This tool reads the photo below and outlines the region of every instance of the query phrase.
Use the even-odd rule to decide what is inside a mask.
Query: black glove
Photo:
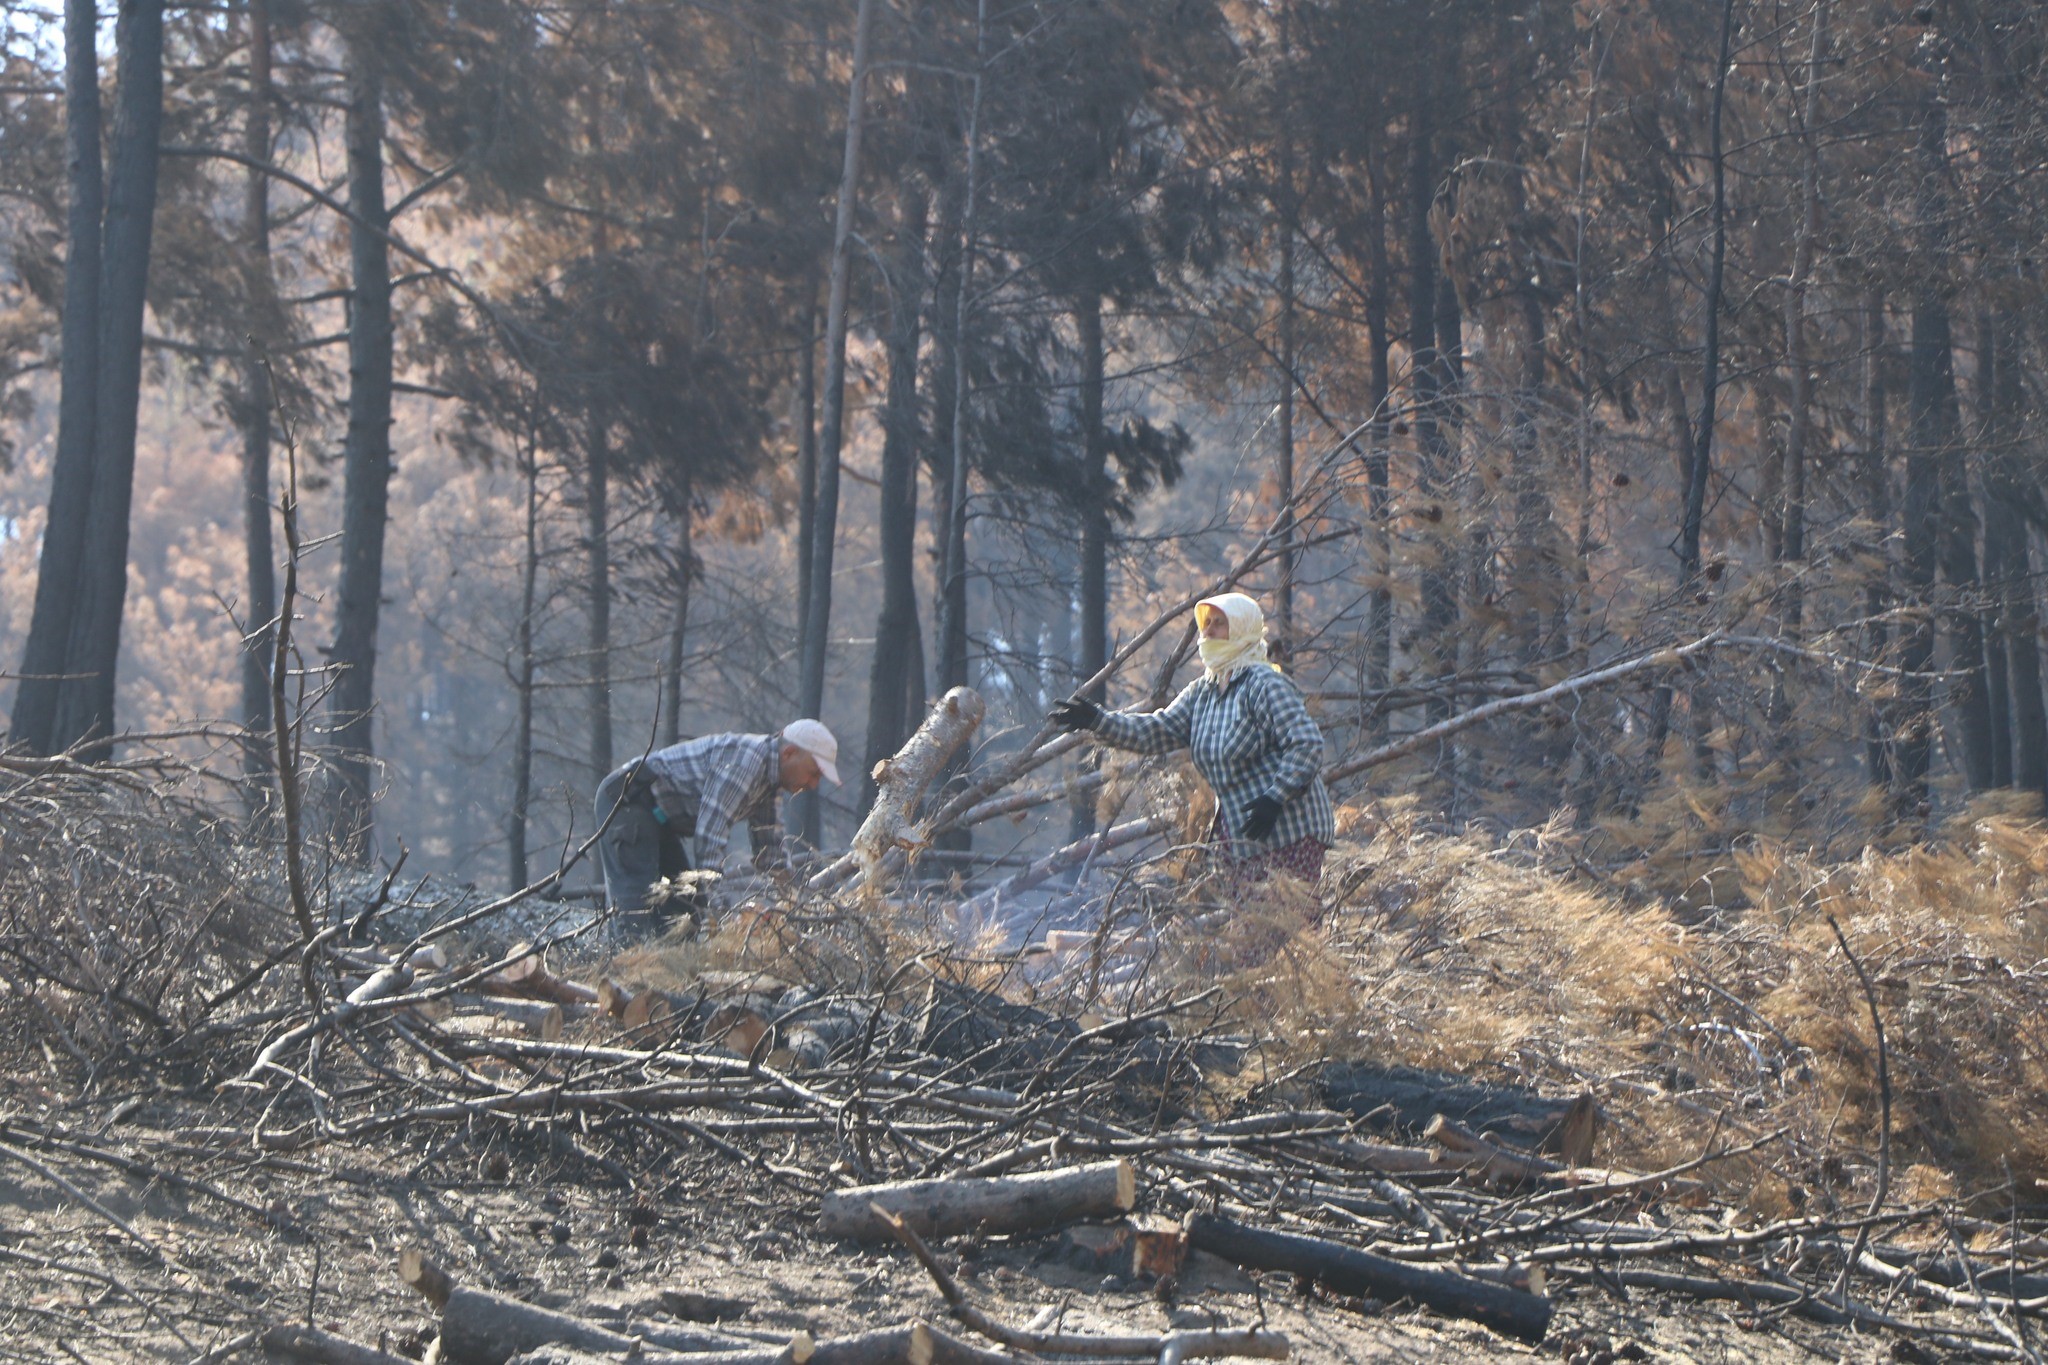
[[[1093,731],[1099,726],[1105,714],[1103,708],[1094,702],[1083,697],[1076,696],[1054,703],[1048,716],[1052,723],[1064,730],[1073,731],[1080,730]]]
[[[1238,832],[1245,839],[1251,841],[1263,841],[1273,832],[1284,805],[1281,797],[1265,794],[1256,798],[1250,803],[1246,817]]]

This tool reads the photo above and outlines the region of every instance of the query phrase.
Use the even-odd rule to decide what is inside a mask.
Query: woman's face
[[[1202,638],[1213,640],[1226,640],[1230,638],[1229,618],[1221,611],[1211,608],[1198,613],[1200,621],[1200,634]]]

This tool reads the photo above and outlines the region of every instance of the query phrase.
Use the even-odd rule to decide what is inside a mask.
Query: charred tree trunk
[[[62,325],[58,432],[34,604],[10,724],[9,745],[41,756],[53,752],[55,718],[69,646],[93,475],[94,429],[99,371],[99,317],[103,200],[100,97],[96,48],[96,7],[92,0],[68,0],[65,9],[65,100],[68,209]]]
[[[536,671],[534,631],[539,563],[539,477],[537,449],[528,448],[522,471],[525,485],[524,537],[521,570],[521,608],[516,635],[514,674],[517,705],[511,805],[508,815],[508,872],[511,890],[530,885],[527,836],[532,792],[534,709]]]
[[[1081,628],[1078,675],[1091,678],[1106,665],[1109,655],[1108,604],[1108,565],[1111,534],[1106,442],[1103,427],[1104,374],[1105,364],[1100,295],[1090,290],[1076,300],[1075,317],[1082,372],[1080,389],[1082,429],[1080,606]],[[1070,808],[1070,840],[1082,837],[1094,827],[1094,803],[1091,795],[1078,792]],[[1107,696],[1105,683],[1087,694],[1100,704]],[[1099,752],[1087,755],[1090,765],[1099,765]]]
[[[386,232],[389,221],[384,185],[382,81],[374,32],[350,35],[347,134],[352,282],[349,319],[350,385],[344,461],[344,505],[341,577],[332,663],[338,673],[330,699],[338,783],[336,816],[338,841],[345,850],[360,857],[370,848],[375,664],[392,457],[390,438],[393,374],[393,329]]]
[[[1408,296],[1409,406],[1419,457],[1417,468],[1418,510],[1425,521],[1422,574],[1422,629],[1414,645],[1424,676],[1451,672],[1454,662],[1445,633],[1455,616],[1454,546],[1441,529],[1446,518],[1449,448],[1441,429],[1439,402],[1442,379],[1437,340],[1437,301],[1436,247],[1428,218],[1437,180],[1434,156],[1433,118],[1434,90],[1420,90],[1411,114],[1408,178],[1407,261],[1410,273]],[[1449,717],[1450,702],[1432,701],[1426,712],[1432,722]]]
[[[1976,543],[1979,524],[1969,475],[1967,446],[1962,442],[1952,359],[1934,372],[1940,423],[1950,433],[1938,456],[1941,516],[1939,534],[1942,577],[1956,599],[1947,617],[1952,669],[1959,676],[1951,697],[1957,711],[1965,773],[1973,790],[1994,786],[1993,730],[1987,676],[1983,619],[1977,605],[1980,584]],[[1945,306],[1939,320],[1947,323]]]
[[[1907,707],[1896,752],[1900,814],[1906,818],[1924,814],[1927,805],[1934,699],[1927,676],[1934,664],[1936,636],[1934,596],[1939,555],[1940,491],[1938,452],[1955,434],[1941,427],[1942,374],[1951,364],[1946,310],[1932,290],[1923,285],[1913,309],[1908,375],[1909,450],[1906,463],[1903,515],[1904,587],[1916,611],[1902,634],[1900,665],[1911,674],[1901,690]],[[1946,389],[1953,393],[1952,375]]]
[[[911,732],[910,700],[919,626],[915,574],[917,515],[917,469],[920,440],[917,382],[924,299],[925,206],[921,199],[914,202],[909,220],[904,224],[891,284],[893,312],[887,346],[889,370],[885,401],[879,527],[883,585],[871,670],[865,770],[861,778],[861,807],[864,813],[875,798],[874,766],[896,752]]]
[[[1726,258],[1726,167],[1723,120],[1733,20],[1733,0],[1724,0],[1718,62],[1714,81],[1710,119],[1710,167],[1711,175],[1709,271],[1702,305],[1701,404],[1698,420],[1690,425],[1690,443],[1683,453],[1683,509],[1674,548],[1679,564],[1680,593],[1696,593],[1701,567],[1701,550],[1707,490],[1710,481],[1720,382],[1720,322]],[[1668,736],[1674,690],[1668,683],[1658,688],[1653,705],[1651,751],[1660,756]],[[1699,709],[1701,700],[1696,689],[1691,702],[1696,758],[1704,762],[1700,739],[1707,730]]]
[[[269,803],[270,671],[274,642],[277,599],[270,503],[273,395],[264,354],[281,334],[270,260],[268,175],[252,166],[244,175],[244,270],[246,303],[253,342],[241,361],[242,464],[247,633],[241,659],[242,717],[247,736],[243,746],[247,801],[252,815]],[[271,46],[268,0],[247,0],[247,34],[249,53],[249,101],[242,148],[250,161],[268,164],[271,150]]]
[[[1890,527],[1893,518],[1890,471],[1887,450],[1890,395],[1886,369],[1888,346],[1883,300],[1874,294],[1866,302],[1863,313],[1861,397],[1863,450],[1860,470],[1866,513],[1874,527]],[[1881,701],[1868,706],[1866,718],[1866,775],[1872,786],[1891,790],[1897,777],[1894,759],[1897,718],[1894,705]],[[1883,658],[1890,645],[1890,632],[1884,618],[1892,600],[1890,555],[1881,542],[1875,549],[1882,561],[1865,586],[1865,610],[1868,621],[1864,634],[1866,654],[1873,659]]]
[[[671,746],[682,741],[681,712],[683,701],[682,672],[686,657],[687,631],[696,566],[694,556],[692,490],[685,470],[674,514],[677,524],[676,560],[673,576],[675,594],[663,680],[663,744]]]
[[[2040,617],[2031,566],[2031,551],[2022,510],[2030,500],[2021,472],[2024,398],[2023,344],[2024,326],[2016,316],[2003,310],[1992,316],[1986,332],[1990,362],[1987,390],[1985,568],[1998,613],[1995,640],[2006,671],[2007,763],[2003,784],[2048,795],[2048,712],[2044,712],[2039,641]]]
[[[1081,384],[1082,465],[1080,481],[1084,500],[1081,531],[1080,593],[1081,597],[1081,627],[1079,675],[1092,678],[1108,661],[1108,567],[1110,530],[1107,452],[1102,423],[1104,388],[1104,357],[1100,295],[1089,292],[1076,301],[1075,316],[1082,369]],[[1099,685],[1091,695],[1100,702],[1107,693]]]
[[[1384,691],[1390,678],[1393,628],[1391,580],[1392,540],[1389,519],[1391,497],[1388,443],[1391,425],[1388,410],[1391,388],[1388,305],[1393,283],[1387,242],[1386,177],[1383,142],[1375,129],[1368,143],[1368,171],[1372,200],[1369,233],[1370,282],[1366,310],[1370,359],[1371,426],[1366,464],[1370,534],[1370,563],[1377,580],[1369,599],[1366,675],[1368,689]],[[1374,733],[1384,733],[1385,721],[1381,718]]]
[[[941,538],[942,591],[939,597],[938,688],[942,692],[968,684],[968,624],[967,506],[970,469],[968,433],[970,371],[968,314],[977,245],[980,154],[979,139],[988,32],[986,0],[977,0],[977,70],[972,81],[964,161],[965,180],[960,224],[958,269],[952,303],[951,413],[948,425],[951,437]]]
[[[594,783],[613,768],[610,660],[611,573],[609,532],[610,440],[608,416],[600,409],[589,414],[586,438],[585,487],[585,516],[587,656],[588,759]]]
[[[798,533],[797,537],[798,585],[796,606],[799,640],[807,632],[806,615],[809,609],[817,504],[816,356],[818,332],[818,316],[815,280],[807,280],[802,342],[798,378]]]
[[[78,577],[80,589],[52,736],[54,748],[65,749],[91,738],[89,757],[102,760],[110,751],[114,722],[116,673],[125,598],[146,292],[151,256],[163,111],[162,0],[125,0],[118,19],[119,83],[103,232],[91,487]]]
[[[1797,108],[1797,130],[1802,145],[1799,215],[1794,232],[1792,259],[1784,305],[1784,323],[1788,402],[1785,442],[1781,460],[1779,558],[1786,571],[1781,617],[1785,634],[1796,642],[1803,633],[1804,586],[1800,578],[1805,557],[1806,477],[1813,422],[1813,372],[1807,318],[1818,225],[1820,154],[1819,130],[1816,125],[1820,75],[1826,48],[1828,7],[1824,0],[1814,8],[1803,94]],[[1786,757],[1789,786],[1799,786],[1797,747],[1790,743],[1791,700],[1782,669],[1774,672],[1769,710],[1776,750]]]
[[[944,450],[944,505],[934,508],[940,567],[935,636],[937,689],[941,694],[969,683],[969,607],[968,502],[972,467],[969,438],[970,396],[970,311],[979,226],[980,124],[989,41],[988,0],[976,0],[976,69],[971,84],[964,148],[957,241],[958,251],[951,295],[937,305],[947,316],[952,341],[946,376],[950,399],[945,424],[949,440]],[[972,847],[972,831],[962,828],[942,833],[936,842],[941,849],[962,851]],[[968,755],[957,756],[947,774],[949,782],[965,772]]]
[[[845,139],[829,279],[825,344],[825,377],[818,459],[817,506],[811,556],[810,592],[801,647],[800,709],[805,717],[818,717],[824,708],[844,417],[845,366],[851,240],[857,198],[870,32],[875,0],[860,0],[856,15]],[[815,848],[822,837],[822,805],[816,793],[791,799],[804,839]]]
[[[1950,694],[1956,710],[1964,772],[1973,790],[1988,787],[1992,779],[1991,730],[1984,664],[1982,623],[1973,600],[1978,587],[1975,540],[1977,523],[1970,488],[1954,368],[1950,303],[1942,277],[1949,253],[1944,225],[1949,206],[1942,188],[1947,172],[1947,127],[1944,103],[1931,93],[1923,109],[1920,142],[1923,208],[1919,293],[1915,302],[1911,403],[1915,457],[1931,462],[1938,491],[1932,514],[1941,577],[1956,597],[1946,616],[1952,656],[1949,667],[1959,677]]]
[[[1280,235],[1278,344],[1280,362],[1277,435],[1277,492],[1283,518],[1280,530],[1279,578],[1275,598],[1275,623],[1279,660],[1289,663],[1296,638],[1295,605],[1297,558],[1294,502],[1296,477],[1295,422],[1295,389],[1297,381],[1296,328],[1296,254],[1293,125],[1284,109],[1281,116],[1280,192],[1276,206]],[[1291,10],[1281,11],[1283,51]],[[1098,353],[1093,369],[1099,380],[1101,365]]]
[[[1710,130],[1710,165],[1712,180],[1710,261],[1703,307],[1704,335],[1701,360],[1701,413],[1693,429],[1693,444],[1686,472],[1685,498],[1678,545],[1681,588],[1691,588],[1701,569],[1701,546],[1707,489],[1710,481],[1720,379],[1720,317],[1726,254],[1726,202],[1723,121],[1729,52],[1732,34],[1733,0],[1724,0],[1719,62],[1714,82]]]
[[[2009,603],[2015,540],[2024,545],[2024,523],[2010,500],[2019,494],[2003,464],[2011,456],[1999,419],[1997,391],[2002,367],[1998,330],[1990,314],[1980,314],[1977,320],[1975,391],[1977,400],[1975,431],[1985,492],[1982,580],[1985,605],[1983,647],[1990,750],[1990,786],[2004,788],[2013,786],[2013,705],[2008,637],[2011,613]]]

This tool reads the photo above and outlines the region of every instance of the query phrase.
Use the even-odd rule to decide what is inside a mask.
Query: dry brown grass
[[[1734,841],[1738,852],[1696,857],[1687,875],[1712,894],[1672,901],[1587,877],[1582,841],[1564,822],[1503,840],[1432,833],[1411,808],[1392,802],[1346,810],[1319,899],[1286,880],[1229,903],[1196,874],[1165,898],[1171,911],[1153,924],[1141,997],[1154,1001],[1220,984],[1229,1005],[1221,1025],[1261,1040],[1245,1075],[1219,1084],[1216,1102],[1308,1072],[1319,1059],[1415,1065],[1569,1094],[1591,1089],[1611,1120],[1598,1160],[1650,1170],[1783,1129],[1785,1140],[1719,1174],[1727,1193],[1763,1213],[1866,1196],[1879,1143],[1878,1056],[1867,999],[1828,922],[1836,920],[1872,980],[1889,1047],[1894,1192],[1928,1197],[2003,1183],[2007,1167],[2025,1190],[2048,1171],[2048,831],[2025,810],[1988,802],[1953,824],[1935,845],[1838,861],[1755,838]],[[1071,1000],[1048,994],[993,945],[951,943],[936,896],[851,917],[766,909],[730,918],[703,942],[672,941],[635,952],[628,965],[648,985],[683,987],[703,968],[752,969],[790,980],[867,992],[887,981],[900,1008],[934,975],[1075,1013],[1118,1008],[1089,985]],[[1131,898],[1111,937],[1146,921]],[[1715,812],[1689,805],[1687,819],[1704,829]]]
[[[1993,802],[1951,825],[1937,845],[1836,863],[1755,840],[1706,869],[1719,910],[1620,896],[1571,873],[1573,842],[1557,828],[1502,842],[1427,834],[1399,804],[1346,813],[1352,838],[1331,855],[1326,949],[1345,969],[1294,972],[1298,990],[1254,993],[1279,1037],[1297,1039],[1275,1061],[1318,1046],[1339,1057],[1409,1064],[1598,1094],[1615,1123],[1603,1158],[1647,1168],[1697,1155],[1708,1143],[1789,1130],[1776,1155],[1724,1173],[1759,1208],[1780,1209],[1808,1197],[1847,1198],[1871,1180],[1879,1126],[1877,1049],[1866,998],[1827,921],[1833,916],[1872,979],[1889,1046],[1895,1183],[1930,1195],[2003,1182],[2008,1167],[2024,1189],[2048,1173],[2048,972],[2048,830]]]

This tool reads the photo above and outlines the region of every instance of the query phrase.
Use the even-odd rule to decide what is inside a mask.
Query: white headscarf
[[[1268,664],[1264,614],[1254,599],[1243,593],[1232,592],[1204,599],[1197,606],[1197,620],[1203,615],[1202,608],[1207,607],[1221,612],[1229,623],[1228,639],[1200,639],[1198,647],[1206,678],[1220,688],[1239,670],[1248,666]]]

